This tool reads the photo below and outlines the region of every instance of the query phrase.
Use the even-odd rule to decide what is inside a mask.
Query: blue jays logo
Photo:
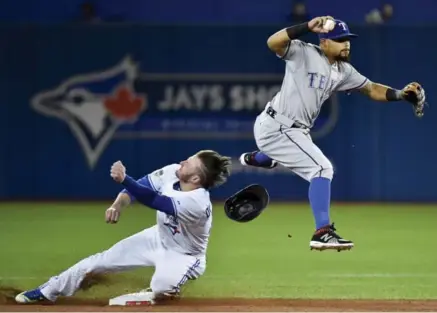
[[[72,76],[54,88],[36,94],[31,100],[31,106],[37,112],[48,117],[55,118],[67,124],[80,145],[90,169],[94,168],[105,149],[113,138],[126,140],[163,139],[179,139],[183,140],[228,138],[232,140],[237,139],[253,139],[253,122],[256,114],[260,113],[281,87],[282,75],[274,74],[236,74],[150,73],[140,72],[137,65],[127,56],[114,66],[100,71]],[[311,133],[315,139],[325,136],[334,128],[337,118],[337,100],[333,96],[330,100],[331,105],[324,105]],[[135,127],[128,126],[135,123]]]
[[[176,234],[180,233],[179,226],[178,228],[178,223],[176,218],[170,215],[166,215],[166,221],[162,224],[165,226],[171,231],[172,235],[176,235]]]
[[[136,94],[133,87],[133,83],[137,76],[137,66],[128,56],[118,64],[111,68],[94,73],[90,73],[71,77],[52,90],[42,92],[34,96],[31,101],[32,108],[43,115],[57,118],[67,123],[82,148],[90,168],[93,168],[118,127],[126,123],[135,123],[147,106],[147,100],[145,96]]]
[[[174,235],[178,233],[180,233],[180,232],[177,226],[173,225],[172,225],[169,223],[164,223],[165,227],[166,225],[171,232],[173,236]]]

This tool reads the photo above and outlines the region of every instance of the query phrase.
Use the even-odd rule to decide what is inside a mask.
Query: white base
[[[144,292],[140,291],[141,292],[135,293],[127,294],[116,297],[109,300],[109,305],[112,306],[148,306],[153,305],[155,304],[153,291],[152,293],[148,291]]]

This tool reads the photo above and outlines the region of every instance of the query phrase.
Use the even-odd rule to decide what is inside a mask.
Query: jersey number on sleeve
[[[212,209],[210,205],[208,205],[205,211],[205,214],[208,219],[211,215]]]

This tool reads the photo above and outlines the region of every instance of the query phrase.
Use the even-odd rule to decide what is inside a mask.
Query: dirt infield
[[[389,312],[398,312],[402,311],[407,312],[420,311],[424,312],[437,311],[437,300],[322,300],[316,299],[312,300],[304,299],[244,299],[240,298],[224,299],[185,299],[173,300],[170,304],[155,306],[121,307],[108,307],[108,299],[82,299],[73,297],[67,298],[62,298],[55,304],[43,304],[19,305],[14,302],[13,298],[18,292],[18,290],[1,288],[0,291],[0,311],[17,312],[89,312],[93,311],[108,312],[120,311],[143,312],[157,312],[162,311],[173,312],[255,312],[303,311],[322,312],[336,311],[361,312],[366,311]]]

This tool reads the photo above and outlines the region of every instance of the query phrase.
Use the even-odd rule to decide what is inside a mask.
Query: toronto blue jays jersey
[[[175,172],[180,168],[180,164],[172,164],[155,171],[148,176],[151,184],[154,189],[161,194],[171,198],[175,209],[175,216],[167,215],[166,213],[157,211],[157,223],[160,236],[163,244],[165,248],[174,250],[181,253],[198,256],[202,256],[206,254],[212,223],[212,206],[209,191],[203,188],[199,188],[191,191],[181,191],[179,187],[179,180]]]

